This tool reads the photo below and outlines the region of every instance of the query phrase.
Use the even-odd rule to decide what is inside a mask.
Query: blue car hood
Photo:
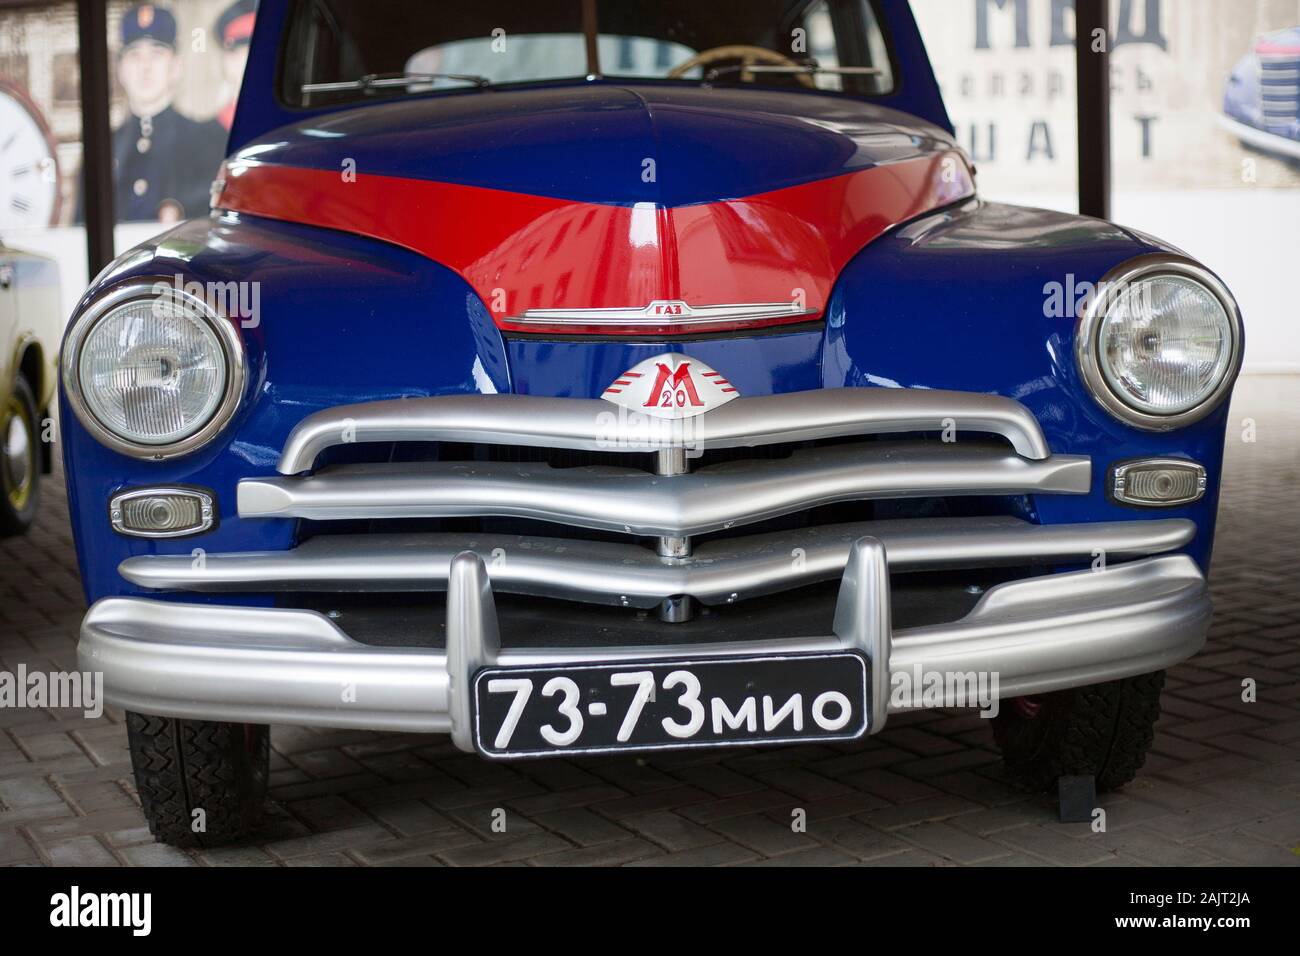
[[[946,132],[913,116],[840,95],[750,89],[705,89],[673,84],[616,85],[592,82],[523,90],[492,89],[412,97],[319,116],[277,130],[239,150],[232,159],[337,171],[346,158],[362,173],[476,186],[576,201],[623,205],[650,203],[671,207],[739,198],[952,149],[954,141]]]

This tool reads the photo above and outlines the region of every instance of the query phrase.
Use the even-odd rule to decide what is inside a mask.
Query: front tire
[[[39,508],[41,467],[36,399],[29,383],[20,373],[15,380],[13,392],[0,405],[0,537],[25,534],[35,520]]]
[[[143,811],[155,839],[168,844],[184,847],[214,847],[235,841],[253,831],[261,816],[269,771],[269,727],[262,725],[223,723],[159,717],[127,712],[129,749]]]
[[[992,729],[1010,773],[1035,790],[1053,790],[1059,777],[1067,775],[1093,775],[1099,792],[1118,788],[1135,778],[1154,739],[1154,727],[1160,713],[1159,700],[1165,677],[1164,670],[1096,685],[1064,690],[1039,697],[1004,701]]]

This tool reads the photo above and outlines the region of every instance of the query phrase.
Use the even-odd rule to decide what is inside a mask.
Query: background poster
[[[1300,370],[1300,339],[1290,298],[1279,294],[1280,278],[1291,273],[1300,247],[1300,161],[1244,145],[1224,122],[1225,91],[1239,62],[1251,60],[1261,37],[1300,26],[1300,0],[1111,0],[1113,219],[1161,237],[1201,259],[1223,277],[1241,304],[1247,328],[1246,368],[1257,371]],[[912,4],[960,141],[977,162],[979,191],[987,198],[1076,211],[1077,163],[1073,3],[1068,0],[913,0]]]
[[[141,4],[111,0],[108,4],[110,108],[117,164],[129,160],[120,178],[116,246],[119,253],[167,227],[178,218],[206,214],[206,191],[225,153],[225,132],[239,88],[254,5],[250,0],[179,0],[171,3]],[[79,227],[82,150],[76,5],[65,1],[0,7],[0,124],[20,135],[0,166],[0,235],[8,244],[55,257],[60,261],[64,310],[69,312],[87,284],[84,230]],[[148,85],[144,99],[155,104],[161,102],[179,118],[170,132],[166,121],[155,119],[146,136],[132,110],[131,75],[121,69],[124,37],[158,44],[169,17],[174,26],[169,56],[155,57],[144,69]],[[145,182],[138,204],[129,202],[142,178]],[[175,196],[182,196],[179,204],[151,201]]]

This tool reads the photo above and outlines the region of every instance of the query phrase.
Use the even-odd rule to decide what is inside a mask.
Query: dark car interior
[[[438,3],[413,8],[396,0],[298,0],[281,55],[281,96],[286,105],[310,108],[358,99],[428,91],[430,85],[414,83],[332,90],[303,89],[315,84],[416,73],[412,59],[425,50],[424,62],[463,64],[446,82],[463,91],[470,73],[483,79],[482,85],[517,82],[521,57],[530,60],[523,81],[567,79],[601,75],[799,89],[814,88],[866,96],[886,94],[893,87],[892,70],[883,30],[871,0],[725,0],[706,5],[678,0],[649,5],[613,0],[500,0],[456,6],[454,16]],[[473,71],[462,68],[467,61],[478,67]],[[461,55],[444,55],[457,46]],[[477,55],[465,55],[472,45]]]

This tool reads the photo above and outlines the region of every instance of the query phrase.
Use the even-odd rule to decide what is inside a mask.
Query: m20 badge
[[[671,419],[691,418],[717,408],[739,396],[738,389],[717,371],[698,359],[678,353],[666,353],[646,359],[618,377],[602,394],[604,399],[627,409],[658,418]]]

